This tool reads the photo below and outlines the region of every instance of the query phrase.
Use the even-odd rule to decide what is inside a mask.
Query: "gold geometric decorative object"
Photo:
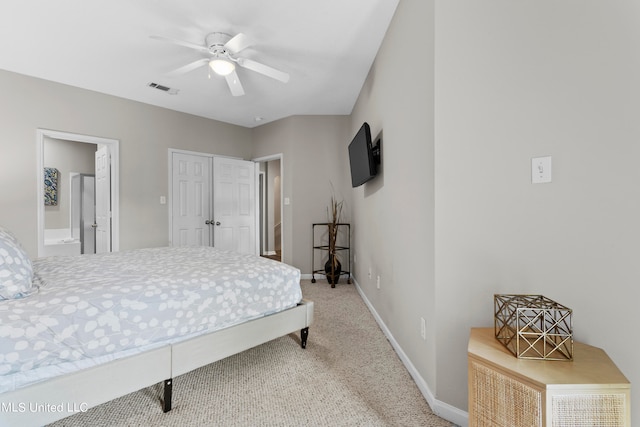
[[[541,295],[520,295],[494,294],[494,309],[495,337],[511,352],[518,358],[527,359],[560,360],[573,360],[572,310],[552,300]]]

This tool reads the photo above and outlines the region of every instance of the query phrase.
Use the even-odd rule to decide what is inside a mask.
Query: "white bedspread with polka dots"
[[[22,299],[0,301],[0,394],[45,379],[223,328],[295,306],[302,299],[299,270],[288,265],[260,257],[221,251],[208,247],[179,247],[146,249],[106,254],[43,258],[32,262],[40,287],[39,292]]]

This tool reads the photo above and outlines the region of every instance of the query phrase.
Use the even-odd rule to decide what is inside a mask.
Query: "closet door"
[[[258,254],[256,215],[257,198],[256,193],[256,163],[249,161],[219,157],[214,157],[214,198],[213,209],[214,247],[224,250],[229,250],[244,253]]]
[[[172,157],[172,246],[211,246],[211,181],[212,177],[211,170],[211,156],[173,152]]]

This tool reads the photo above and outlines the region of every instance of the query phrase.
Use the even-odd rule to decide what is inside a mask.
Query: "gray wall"
[[[640,138],[640,9],[637,1],[539,1],[533,2],[436,0],[436,231],[437,389],[440,399],[462,408],[466,406],[465,352],[469,326],[492,326],[492,297],[494,293],[540,293],[574,309],[575,338],[604,349],[633,384],[640,384],[640,348],[634,316],[640,296],[639,228]],[[550,154],[553,159],[553,183],[531,185],[530,158]],[[634,415],[639,416],[640,394],[632,393]]]
[[[640,100],[639,11],[637,1],[532,2],[475,1],[436,1],[436,90],[436,249],[437,316],[441,325],[438,329],[438,394],[446,401],[463,408],[467,397],[458,389],[466,380],[462,367],[468,325],[491,325],[493,293],[541,293],[574,309],[575,338],[605,349],[633,384],[640,382],[640,350],[633,315],[639,298],[640,266],[638,255],[640,201],[638,187],[640,172],[636,163],[640,150],[640,126],[637,118]],[[542,185],[530,184],[530,158],[542,155],[553,155],[553,183]],[[633,411],[637,414],[640,408],[637,392],[633,398]]]
[[[36,129],[41,128],[120,140],[120,249],[168,245],[168,207],[159,203],[160,196],[168,194],[168,147],[232,156],[249,159],[252,151],[251,133],[249,129],[201,118],[119,98],[0,70],[0,117],[4,118],[0,131],[0,177],[2,192],[0,200],[0,224],[12,230],[33,257],[37,255],[36,212]]]
[[[311,229],[313,223],[327,222],[327,211],[333,190],[338,199],[344,200],[344,220],[349,221],[349,202],[350,196],[348,155],[344,142],[351,137],[349,129],[349,116],[295,116],[261,126],[253,129],[254,150],[252,157],[256,158],[276,154],[283,154],[281,170],[283,190],[283,197],[290,199],[290,205],[284,205],[283,220],[284,261],[296,266],[305,274],[312,271],[311,263],[312,255]]]
[[[639,182],[640,121],[635,117],[640,109],[639,11],[636,2],[522,2],[455,0],[430,1],[402,0],[352,115],[352,132],[365,120],[383,133],[383,176],[353,192],[353,221],[356,228],[356,278],[368,298],[439,403],[467,410],[466,346],[470,326],[493,326],[493,293],[530,293],[546,295],[574,309],[575,338],[605,349],[633,384],[640,382],[640,345],[636,339],[632,315],[640,298],[638,253],[640,205]],[[553,183],[531,185],[531,157],[553,156]],[[427,340],[420,339],[419,317],[427,320]],[[640,403],[636,392],[631,405],[636,414]],[[375,289],[375,276],[381,275],[381,289]]]
[[[441,320],[435,317],[437,299],[434,277],[435,206],[434,197],[434,9],[433,2],[418,0],[402,0],[400,4],[353,112],[351,129],[354,133],[364,121],[369,123],[374,136],[382,131],[382,174],[352,191],[356,264],[355,275],[366,296],[418,372],[435,394],[436,388],[436,329]],[[427,330],[426,341],[421,337],[421,318],[425,318]],[[380,290],[375,284],[380,275]]]

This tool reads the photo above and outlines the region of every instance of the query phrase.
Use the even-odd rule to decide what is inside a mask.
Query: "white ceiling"
[[[0,5],[0,68],[19,73],[247,127],[252,127],[292,115],[337,115],[350,114],[396,8],[399,0],[36,0],[2,1]],[[243,33],[255,42],[238,54],[291,74],[286,84],[246,69],[237,68],[246,95],[233,98],[223,77],[212,75],[209,80],[207,66],[177,77],[167,77],[168,72],[205,56],[200,51],[150,38],[155,35],[201,44],[210,32]],[[152,82],[179,89],[175,96],[147,86]]]

